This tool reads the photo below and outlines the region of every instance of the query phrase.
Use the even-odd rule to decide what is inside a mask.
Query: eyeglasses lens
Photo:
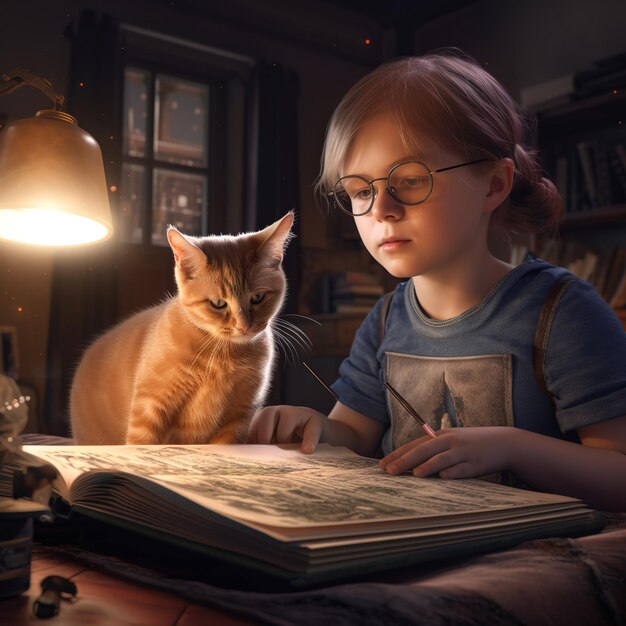
[[[422,203],[428,196],[431,188],[431,179],[428,170],[421,163],[410,162],[399,165],[392,171],[388,181],[388,185],[391,193],[401,203],[409,205]],[[339,180],[334,190],[334,197],[338,207],[346,212],[356,215],[361,215],[367,213],[373,205],[375,191],[372,185],[365,179],[358,176],[346,176]]]

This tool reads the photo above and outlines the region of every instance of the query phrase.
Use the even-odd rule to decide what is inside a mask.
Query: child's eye
[[[359,190],[354,194],[353,198],[357,199],[366,200],[370,199],[371,195],[371,189],[369,188],[366,188]]]
[[[227,304],[225,300],[219,298],[215,300],[211,299],[208,299],[213,308],[217,309],[221,309],[225,308]]]
[[[426,179],[423,177],[405,177],[401,182],[401,186],[410,187],[415,187],[424,184]]]
[[[265,292],[258,292],[251,297],[250,302],[253,304],[259,304],[265,297]]]

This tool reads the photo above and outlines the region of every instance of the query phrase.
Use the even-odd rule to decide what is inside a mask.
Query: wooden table
[[[45,624],[69,626],[104,626],[196,626],[208,624],[222,626],[245,626],[251,623],[207,607],[191,603],[180,597],[124,581],[88,568],[69,557],[54,556],[35,544],[32,560],[31,585],[28,591],[19,596],[0,601],[0,623],[7,626],[20,626],[30,624]],[[40,583],[47,575],[59,575],[70,579],[76,584],[78,591],[77,601],[72,602],[62,601],[59,616],[45,620],[37,619],[32,612],[33,601],[40,595]]]
[[[227,587],[208,585],[213,599],[226,608],[222,611],[195,604],[169,592],[177,584],[187,591],[197,578],[183,575],[184,568],[192,564],[185,558],[182,571],[172,559],[157,549],[144,556],[130,554],[132,546],[124,544],[121,554],[98,553],[98,562],[88,550],[80,560],[72,545],[35,543],[31,589],[21,596],[0,602],[0,625],[12,626],[46,623],[32,617],[32,603],[39,593],[39,583],[44,577],[54,574],[71,578],[78,586],[79,598],[73,605],[63,601],[59,616],[46,621],[52,626],[124,626],[199,625],[294,624],[305,626],[363,623],[379,626],[401,623],[429,626],[434,623],[499,624],[531,624],[535,626],[552,626],[556,624],[626,624],[626,518],[625,514],[608,514],[606,527],[601,533],[575,538],[549,538],[525,542],[516,547],[456,559],[452,558],[378,573],[351,584],[339,584],[296,593],[229,592]],[[155,572],[154,583],[166,586],[166,592],[119,580],[115,576],[99,573],[112,564],[130,576]],[[233,615],[248,615],[248,622]],[[194,597],[203,597],[197,588]],[[94,563],[93,569],[83,563]]]

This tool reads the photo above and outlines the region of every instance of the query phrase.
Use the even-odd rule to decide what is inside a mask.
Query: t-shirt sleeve
[[[556,418],[562,433],[584,426],[626,415],[626,333],[610,306],[604,301],[589,282],[577,279],[568,284],[557,305],[548,340],[544,365],[547,387],[554,396],[556,404]]]
[[[348,357],[344,359],[339,368],[339,378],[331,386],[338,395],[342,404],[362,414],[382,423],[388,423],[389,419],[386,407],[385,395],[380,376],[381,366],[378,356],[380,341],[379,322],[384,296],[375,305],[366,317],[357,331]]]

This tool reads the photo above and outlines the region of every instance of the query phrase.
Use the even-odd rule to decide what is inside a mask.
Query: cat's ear
[[[295,218],[294,211],[289,211],[284,217],[269,226],[258,233],[258,236],[261,242],[257,250],[257,256],[267,256],[279,265],[282,261],[286,247],[291,239],[295,236],[291,231]]]
[[[198,269],[206,265],[207,259],[203,252],[193,243],[189,240],[173,226],[169,226],[167,230],[167,238],[174,254],[175,262],[187,278],[193,278],[197,273]]]

